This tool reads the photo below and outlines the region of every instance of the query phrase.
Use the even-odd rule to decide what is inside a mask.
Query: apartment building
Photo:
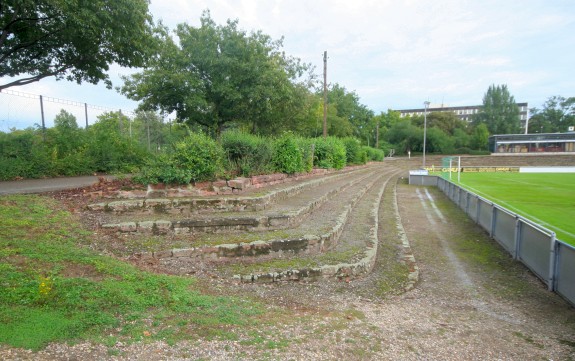
[[[480,112],[482,105],[460,106],[454,107],[444,106],[443,104],[439,105],[432,104],[427,108],[427,113],[436,112],[452,112],[457,115],[460,119],[468,122],[472,120],[472,116]],[[517,103],[519,110],[520,119],[522,123],[522,128],[524,128],[529,117],[528,110],[528,103]],[[401,117],[406,117],[424,115],[424,108],[419,108],[415,109],[394,110],[399,112]]]

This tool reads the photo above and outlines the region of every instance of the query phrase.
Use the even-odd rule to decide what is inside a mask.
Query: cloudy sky
[[[506,84],[517,102],[528,102],[530,107],[539,107],[552,95],[575,96],[575,5],[572,0],[471,0],[346,0],[151,0],[150,10],[156,20],[161,19],[170,29],[183,22],[198,26],[202,11],[208,9],[216,23],[222,24],[228,19],[238,19],[240,28],[247,30],[260,30],[275,39],[283,37],[285,52],[315,66],[320,77],[323,70],[323,52],[328,51],[328,83],[338,83],[359,96],[361,102],[377,114],[388,109],[422,108],[424,101],[452,106],[481,104],[484,93],[491,84]],[[36,94],[114,109],[132,110],[138,105],[112,90],[87,84],[80,86],[62,81],[44,80],[38,83],[10,90]],[[0,93],[0,131],[29,125],[22,114],[30,109],[39,114],[38,100]],[[47,124],[51,124],[54,113],[64,106],[60,103],[49,103],[45,108]],[[129,73],[126,69],[111,67],[110,74],[116,85],[121,85],[118,75]],[[79,124],[84,120],[84,109],[70,104],[70,111],[78,107]]]

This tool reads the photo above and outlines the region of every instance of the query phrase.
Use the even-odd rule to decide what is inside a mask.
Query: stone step
[[[291,183],[284,183],[254,190],[244,195],[208,196],[165,198],[149,198],[122,200],[95,203],[88,205],[88,209],[95,212],[108,212],[116,215],[125,213],[142,214],[170,214],[174,215],[181,214],[195,214],[211,212],[259,211],[278,201],[297,194],[307,189],[319,186],[325,183],[353,173],[363,171],[371,165],[349,168],[335,173]]]
[[[349,280],[369,273],[375,264],[378,245],[378,230],[379,208],[385,188],[394,188],[398,178],[398,172],[386,177],[382,177],[357,203],[347,219],[340,236],[332,249],[319,256],[299,255],[293,267],[282,268],[282,264],[286,264],[286,258],[278,265],[275,261],[261,263],[253,262],[246,267],[247,269],[234,274],[233,277],[242,282],[274,282],[290,280],[313,280],[321,278],[335,278]]]
[[[340,214],[340,223],[327,234],[315,235],[315,242],[311,242],[313,235],[307,238],[264,241],[258,241],[247,244],[230,244],[220,246],[220,255],[226,258],[224,249],[238,258],[237,263],[232,266],[226,264],[212,265],[217,272],[225,277],[233,277],[242,282],[275,282],[285,280],[312,280],[320,278],[348,278],[358,277],[370,271],[374,264],[378,246],[377,233],[379,216],[378,211],[384,189],[388,186],[394,187],[401,171],[396,171],[383,174],[371,183],[349,208]],[[174,250],[169,254],[154,254],[163,268],[183,273],[187,273],[196,266],[199,260],[183,250]],[[257,255],[257,251],[262,251],[259,257],[246,257]],[[329,233],[331,240],[324,239]]]
[[[268,209],[260,212],[241,212],[224,214],[198,215],[191,217],[183,215],[179,217],[173,216],[168,220],[147,219],[137,220],[131,215],[112,217],[117,223],[102,223],[102,228],[114,231],[127,233],[140,232],[151,234],[164,234],[172,232],[177,234],[196,233],[218,233],[238,231],[259,231],[295,227],[314,210],[339,193],[368,177],[373,176],[374,172],[365,173],[354,173],[352,177],[342,177],[332,182],[301,192],[278,205],[272,206]]]
[[[240,257],[243,259],[252,258],[256,259],[281,258],[293,256],[305,257],[329,251],[337,245],[348,220],[358,204],[363,204],[362,208],[378,205],[381,198],[381,192],[389,179],[398,175],[401,171],[386,169],[371,179],[366,179],[354,189],[350,189],[343,193],[341,197],[329,201],[317,212],[304,221],[298,228],[289,230],[287,234],[279,238],[274,238],[274,234],[269,232],[258,233],[259,239],[249,242],[242,242],[246,237],[241,233],[230,235],[226,240],[230,243],[209,245],[209,240],[205,237],[195,241],[196,246],[142,254],[141,258],[153,258],[172,270],[178,268],[184,270],[200,262],[222,260]],[[366,238],[362,238],[364,251],[368,254],[353,263],[347,264],[348,272],[359,273],[369,270],[372,265],[373,252],[376,247],[372,237],[374,225],[377,221],[377,209],[368,215],[368,219],[360,221],[366,228]],[[238,277],[243,280],[265,280],[264,276],[250,274]],[[287,277],[286,274],[278,274],[272,279]],[[334,272],[332,267],[330,272],[326,269],[322,272],[326,274],[342,272]],[[296,277],[304,277],[305,272]]]

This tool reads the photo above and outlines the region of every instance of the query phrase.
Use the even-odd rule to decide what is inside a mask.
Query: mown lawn
[[[555,232],[560,240],[575,245],[575,173],[461,173],[461,185],[477,194],[527,218]],[[456,181],[458,177],[454,176],[452,180]]]
[[[77,342],[85,340],[104,343],[111,347],[119,341],[126,342],[161,339],[171,343],[186,338],[237,337],[229,330],[235,325],[257,325],[264,308],[258,303],[244,299],[205,294],[195,278],[179,277],[144,272],[128,264],[97,253],[89,248],[90,234],[84,231],[71,214],[61,209],[60,205],[50,198],[39,196],[2,196],[0,202],[0,343],[35,350],[41,349],[51,342]]]

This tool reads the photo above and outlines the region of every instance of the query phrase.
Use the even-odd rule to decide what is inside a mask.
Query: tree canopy
[[[4,82],[0,84],[0,90],[8,87],[28,84],[50,76],[80,83],[86,81],[95,84],[102,80],[111,88],[111,83],[106,72],[112,62],[121,66],[132,67],[142,66],[153,48],[153,29],[152,18],[148,11],[148,0],[3,0],[0,4],[0,75]]]
[[[569,126],[575,126],[575,97],[565,98],[561,96],[552,96],[544,103],[542,109],[534,108],[530,109],[531,115],[529,123],[529,132],[534,133],[563,132],[567,131]]]
[[[168,113],[176,112],[178,119],[193,124],[199,124],[218,134],[226,124],[233,122],[248,124],[255,131],[272,120],[281,121],[277,115],[290,113],[285,109],[294,110],[293,99],[301,96],[295,86],[296,81],[303,76],[308,67],[297,59],[287,57],[281,50],[282,40],[275,41],[261,32],[253,32],[249,34],[238,28],[238,21],[227,20],[226,25],[216,25],[211,18],[208,10],[202,14],[200,27],[194,27],[187,24],[179,24],[174,32],[180,43],[176,44],[168,34],[168,29],[164,29],[164,41],[158,57],[152,60],[148,67],[141,72],[124,78],[125,82],[120,91],[130,98],[141,102],[141,108],[147,110],[157,110]]]
[[[514,134],[519,132],[521,128],[519,110],[514,98],[510,93],[506,85],[491,85],[487,91],[483,98],[483,108],[476,116],[474,121],[476,124],[485,123],[491,135],[492,134]]]

